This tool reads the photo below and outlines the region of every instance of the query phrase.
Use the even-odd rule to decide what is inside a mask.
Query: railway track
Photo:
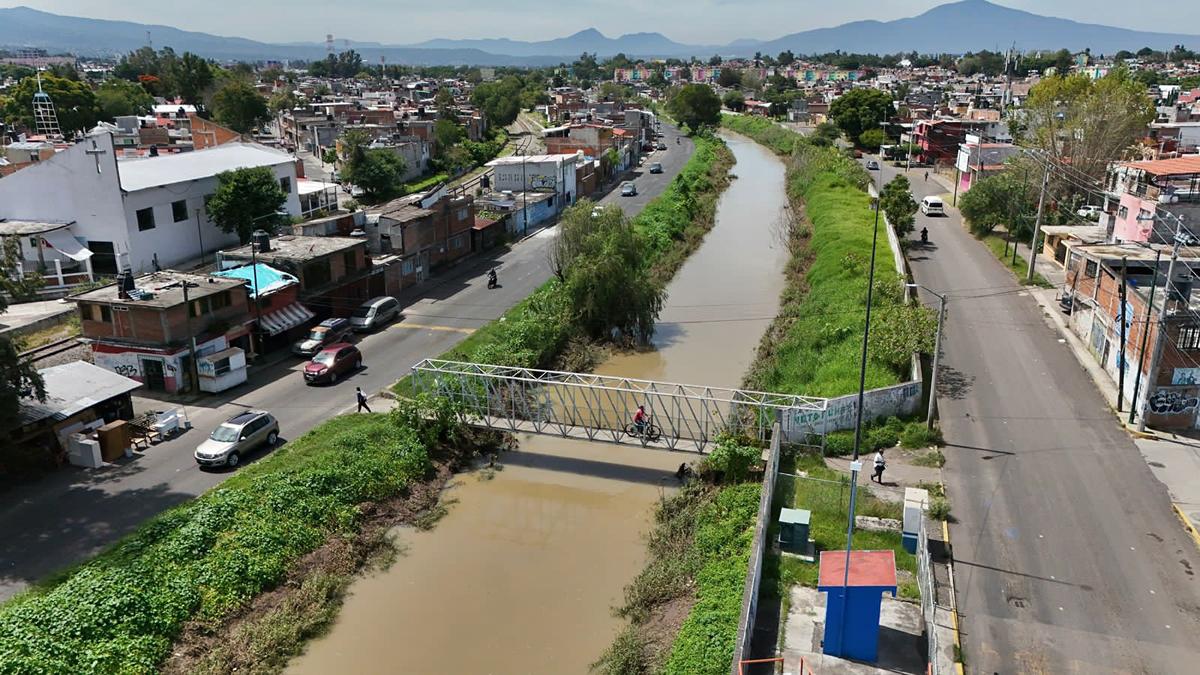
[[[45,345],[24,351],[19,354],[19,359],[23,362],[36,362],[71,350],[76,348],[81,344],[79,336],[72,336],[51,342]]]

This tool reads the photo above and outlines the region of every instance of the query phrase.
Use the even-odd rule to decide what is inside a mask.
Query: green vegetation
[[[716,137],[702,136],[696,138],[696,150],[683,169],[664,193],[648,205],[632,224],[642,249],[642,259],[655,286],[661,286],[675,271],[712,225],[717,197],[727,183],[727,173],[733,159],[725,145]],[[511,366],[542,367],[550,365],[572,338],[581,335],[580,324],[571,318],[575,309],[563,279],[555,277],[508,311],[501,319],[487,324],[440,358]],[[406,379],[394,386],[399,394],[407,391]]]
[[[890,94],[881,90],[872,88],[855,88],[834,100],[829,109],[829,116],[851,142],[862,142],[862,134],[869,130],[876,130],[892,113],[892,98]]]
[[[797,145],[805,142],[804,136],[781,127],[778,123],[759,116],[733,115],[724,115],[721,122],[722,126],[752,138],[777,154],[785,156],[790,156]]]
[[[898,175],[884,186],[880,198],[880,203],[887,217],[888,222],[899,237],[903,238],[914,229],[914,216],[918,209],[918,205],[912,196],[910,183],[905,175]]]
[[[252,233],[259,228],[270,232],[287,217],[282,215],[277,215],[284,206],[287,197],[270,167],[252,167],[222,172],[217,175],[218,187],[206,206],[207,212],[216,224],[225,232],[236,233],[242,242],[250,241]]]
[[[223,84],[213,93],[211,107],[214,119],[219,123],[239,133],[248,133],[271,118],[266,100],[249,81],[238,78],[226,78]]]
[[[156,516],[102,554],[0,608],[0,670],[7,673],[84,672],[151,673],[170,652],[173,641],[189,620],[213,627],[258,594],[279,584],[295,560],[332,538],[351,537],[359,531],[364,515],[359,505],[395,497],[430,474],[433,457],[469,444],[467,433],[456,421],[456,412],[445,402],[429,399],[411,403],[390,414],[357,415],[334,418],[254,464],[203,496]]]
[[[922,449],[942,445],[941,430],[930,430],[923,420],[904,421],[894,416],[883,420],[864,423],[860,452],[864,453],[899,446],[910,449]],[[826,434],[824,451],[826,456],[844,456],[853,453],[854,431],[844,430]]]
[[[705,127],[720,125],[722,103],[720,97],[706,84],[687,84],[676,90],[665,106],[674,119],[693,130],[698,130]]]
[[[1012,246],[1007,239],[999,234],[993,232],[980,237],[981,240],[995,256],[1009,267],[1020,283],[1025,284],[1028,277],[1028,262],[1025,257],[1019,254],[1014,257],[1012,253]],[[1044,288],[1053,288],[1052,284],[1039,273],[1035,271],[1032,285]]]
[[[41,76],[41,88],[53,99],[61,131],[70,138],[76,131],[88,131],[97,123],[101,111],[95,92],[85,83],[46,73]],[[0,98],[0,116],[11,124],[32,130],[36,128],[33,116],[33,97],[38,91],[39,85],[35,77],[30,75],[5,92],[5,96]]]
[[[344,160],[342,175],[364,191],[367,198],[371,200],[380,200],[393,194],[407,168],[403,159],[387,148],[369,148],[371,140],[364,131],[356,130],[349,130],[341,138]]]
[[[625,590],[625,602],[616,612],[631,621],[593,667],[599,672],[611,675],[658,672],[686,674],[727,673],[737,631],[741,601],[761,487],[756,484],[736,484],[720,489],[701,483],[692,483],[659,504],[648,542],[648,564]],[[677,607],[668,613],[663,610],[679,603],[689,603],[694,602],[685,620]]]
[[[946,459],[941,450],[935,449],[926,452],[912,459],[911,463],[916,466],[939,468],[944,466]]]
[[[858,163],[832,147],[773,125],[746,123],[728,116],[725,123],[756,140],[760,137],[777,153],[791,146],[787,175],[787,193],[792,206],[789,241],[792,256],[786,269],[788,280],[781,298],[781,310],[760,344],[758,355],[745,380],[745,387],[760,390],[833,397],[857,390],[861,355],[861,329],[866,306],[866,284],[875,217],[865,190],[871,179]],[[881,231],[877,250],[871,333],[866,378],[867,389],[893,385],[907,378],[912,353],[932,351],[937,316],[923,306],[904,304],[902,283],[884,235]]]
[[[805,472],[808,478],[781,479],[780,488],[784,495],[784,506],[811,510],[810,537],[814,540],[816,551],[845,549],[850,486],[848,476],[825,466],[823,458],[817,455],[805,454],[795,457],[795,472]],[[916,574],[916,558],[903,549],[900,532],[855,529],[853,543],[854,550],[895,550],[897,569]],[[857,495],[855,515],[895,519],[902,519],[902,504],[883,500],[873,495],[870,489],[859,486]],[[815,587],[818,574],[818,564],[787,560],[780,565],[779,583],[784,587],[796,583]]]
[[[411,194],[429,189],[441,183],[449,180],[450,176],[445,173],[438,173],[402,185],[401,190],[402,194]]]

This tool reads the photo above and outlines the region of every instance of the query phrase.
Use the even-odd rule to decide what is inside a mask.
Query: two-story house
[[[246,286],[242,280],[173,271],[162,271],[140,276],[122,275],[115,284],[72,296],[78,307],[82,337],[90,343],[96,365],[143,383],[148,389],[175,392],[192,389],[194,366],[191,357],[193,346],[198,357],[236,347],[250,352],[250,326],[252,322]]]
[[[284,207],[290,215],[300,214],[295,159],[285,153],[252,143],[228,143],[203,150],[141,159],[117,160],[111,133],[94,135],[25,170],[0,178],[0,219],[70,224],[65,232],[91,251],[91,267],[97,276],[114,276],[125,269],[140,273],[172,267],[237,243],[237,235],[220,230],[207,214],[206,201],[217,189],[219,173],[241,168],[270,167],[287,196]],[[56,259],[56,251],[42,251],[47,260]]]
[[[1171,216],[1180,216],[1194,224],[1200,217],[1200,154],[1170,159],[1115,163],[1109,166],[1106,184],[1107,212],[1111,213],[1113,238],[1119,241],[1154,242],[1172,241],[1176,226]]]
[[[371,297],[370,278],[372,274],[372,263],[367,254],[367,240],[363,237],[284,235],[266,238],[259,242],[221,251],[218,255],[218,268],[224,270],[256,261],[293,276],[299,281],[297,300],[319,317],[347,316],[360,304]]]

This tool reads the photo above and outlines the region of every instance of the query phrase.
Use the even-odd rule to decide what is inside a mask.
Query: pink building
[[[1167,215],[1183,216],[1187,222],[1195,222],[1200,216],[1200,154],[1178,158],[1147,161],[1115,163],[1109,168],[1106,190],[1110,213],[1115,202],[1113,218],[1113,238],[1119,241],[1171,241],[1175,225]]]

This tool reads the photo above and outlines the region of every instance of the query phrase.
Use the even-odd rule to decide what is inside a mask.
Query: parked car
[[[656,146],[657,150],[663,151],[667,150],[667,146],[664,141],[659,140]]]
[[[362,369],[362,355],[356,346],[348,343],[336,343],[328,346],[319,352],[304,368],[304,378],[307,384],[327,383],[334,384],[344,375]]]
[[[865,165],[867,170],[879,170],[880,166],[876,160],[868,160]]]
[[[919,207],[921,212],[926,215],[935,215],[940,216],[945,214],[944,204],[941,198],[933,196],[927,196],[922,199]]]
[[[620,196],[633,196],[637,195],[636,185],[632,181],[627,181],[622,184],[621,189]]]
[[[351,329],[351,323],[345,318],[333,318],[325,320],[313,327],[307,336],[293,345],[293,352],[298,355],[311,357],[328,345],[345,340]]]
[[[1100,215],[1103,213],[1103,207],[1096,205],[1085,205],[1076,211],[1078,216],[1086,218],[1090,220],[1098,220]]]
[[[375,330],[389,323],[400,316],[400,303],[396,298],[389,296],[379,296],[364,303],[353,312],[350,318],[352,329],[359,332],[366,332]]]
[[[659,174],[663,173],[663,168],[661,163],[655,162],[650,165],[649,169],[649,173],[655,174]]]
[[[260,410],[250,410],[237,414],[215,428],[207,439],[196,448],[194,457],[200,467],[221,466],[236,467],[244,454],[262,445],[274,446],[278,440],[279,432],[279,423],[270,413]]]

